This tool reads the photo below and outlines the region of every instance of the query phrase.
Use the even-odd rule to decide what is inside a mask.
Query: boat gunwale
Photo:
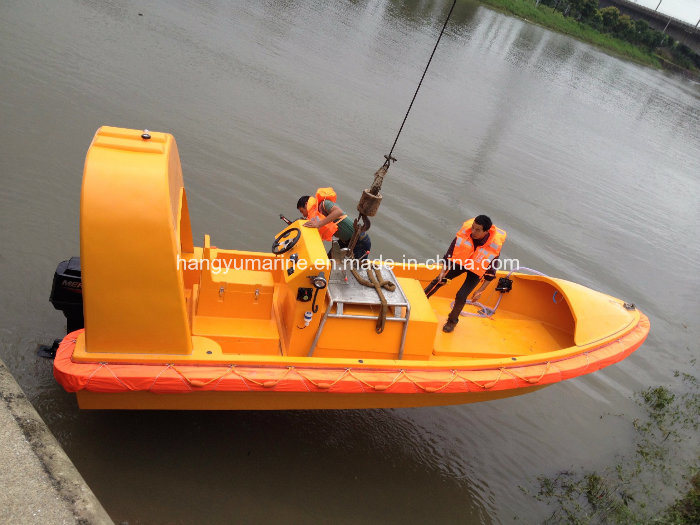
[[[343,374],[332,384],[318,387],[315,391],[333,393],[332,386],[347,374],[358,373],[374,373],[395,374],[397,379],[401,373],[426,393],[442,391],[458,377],[475,384],[480,390],[492,389],[496,390],[522,388],[536,384],[550,384],[589,373],[622,360],[642,345],[649,332],[649,318],[640,312],[639,321],[632,330],[621,337],[583,353],[556,360],[546,360],[528,364],[510,362],[508,366],[497,368],[455,368],[444,366],[440,368],[374,367],[350,368],[339,366],[312,367],[300,367],[289,364],[285,366],[213,365],[177,365],[170,363],[147,364],[109,363],[103,361],[87,363],[76,363],[65,353],[72,352],[81,330],[68,334],[59,347],[54,368],[54,375],[66,390],[73,391],[87,390],[92,392],[151,391],[161,373],[171,367],[180,375],[185,386],[190,381],[185,374],[190,372],[196,374],[209,368],[223,375],[216,382],[217,377],[204,384],[189,383],[188,390],[162,393],[176,393],[214,391],[236,392],[241,390],[219,390],[204,387],[215,381],[217,387],[223,376],[235,369],[248,390],[270,391],[284,394],[288,390],[275,390],[276,385],[286,376],[271,378],[258,377],[258,386],[254,388],[247,384],[246,377],[238,370],[247,374],[264,373],[295,370],[302,379],[307,380],[303,373],[330,372]],[[158,368],[162,372],[153,375],[154,380],[150,389],[132,389],[123,381],[130,381],[126,376],[119,377],[109,366],[122,367]],[[124,386],[124,390],[90,388],[90,380],[102,367],[106,367],[115,379]],[[86,383],[80,388],[72,388],[69,383],[61,380],[66,376],[79,377],[63,369],[66,360],[70,367],[85,367]],[[565,374],[558,366],[567,361],[572,361],[586,354],[586,362],[581,372]],[[478,373],[485,374],[497,372],[498,376],[492,385],[478,383],[485,378],[474,379],[462,377],[459,373]],[[433,376],[443,375],[441,387],[424,387],[409,377],[408,373],[421,374],[421,382],[436,381]],[[524,377],[526,372],[544,366],[545,370],[535,372],[540,377],[536,379]],[[623,344],[619,351],[598,356],[592,355],[597,352],[603,354],[616,344]],[[503,379],[502,388],[496,388],[504,371],[510,378]],[[389,387],[377,388],[373,391],[363,393],[381,393]],[[558,368],[556,373],[547,373],[551,366]],[[196,382],[200,383],[207,378],[197,378]],[[303,381],[306,391],[310,387]],[[181,372],[177,367],[187,367]],[[573,372],[583,367],[575,366]],[[408,394],[417,392],[403,392]]]
[[[161,366],[165,364],[174,364],[192,366],[227,366],[233,364],[245,366],[302,366],[312,368],[337,367],[376,368],[398,367],[407,369],[458,368],[469,363],[468,369],[497,369],[517,362],[519,366],[559,361],[592,351],[626,335],[633,330],[646,316],[636,309],[630,322],[623,328],[595,342],[579,346],[575,345],[558,350],[536,354],[493,358],[475,358],[415,360],[352,358],[313,357],[276,355],[226,354],[231,357],[224,362],[219,355],[211,358],[200,359],[178,354],[102,354],[91,358],[87,352],[83,351],[70,357],[73,362],[83,364],[104,362],[150,366]],[[134,361],[136,355],[148,361]],[[85,338],[84,331],[76,336]]]

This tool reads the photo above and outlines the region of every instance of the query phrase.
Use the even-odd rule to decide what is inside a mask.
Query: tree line
[[[677,64],[687,69],[700,69],[700,56],[689,47],[667,35],[650,27],[646,21],[632,18],[626,14],[621,14],[618,8],[613,6],[603,8],[599,8],[598,0],[536,0],[536,5],[544,5],[560,12],[565,16],[592,27],[601,33],[609,34],[621,40],[627,41],[645,49],[651,53],[656,53],[671,59]]]

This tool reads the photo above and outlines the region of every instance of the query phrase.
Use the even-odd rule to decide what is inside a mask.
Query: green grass
[[[539,486],[536,493],[521,487],[524,492],[547,504],[553,512],[544,523],[561,523],[586,524],[603,523],[619,525],[654,524],[690,525],[700,523],[700,459],[692,449],[686,451],[693,443],[693,438],[700,428],[700,383],[695,376],[677,371],[674,376],[681,379],[683,386],[675,393],[665,386],[651,387],[635,394],[634,398],[643,411],[639,417],[630,421],[635,432],[635,455],[620,457],[617,464],[609,465],[597,472],[579,468],[562,472],[553,477],[537,477]],[[676,501],[663,503],[660,499],[660,487],[675,489]]]
[[[478,0],[483,4],[502,12],[515,15],[528,21],[570,36],[593,45],[612,54],[632,60],[638,63],[658,68],[662,66],[661,62],[656,56],[642,48],[609,35],[601,33],[590,26],[578,22],[572,18],[566,17],[560,12],[543,5],[536,6],[534,0]]]
[[[691,488],[685,496],[676,501],[676,503],[669,508],[663,517],[661,521],[668,524],[688,525],[700,523],[700,474],[695,474],[691,481]]]

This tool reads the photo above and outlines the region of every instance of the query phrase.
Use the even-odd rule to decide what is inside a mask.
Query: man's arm
[[[322,220],[316,221],[308,221],[303,225],[307,227],[319,228],[331,222],[334,222],[342,217],[344,214],[343,210],[337,205],[333,204],[327,216],[325,216]],[[323,205],[325,209],[327,201],[324,201]]]
[[[489,282],[493,280],[494,279],[496,275],[496,271],[494,267],[494,261],[498,260],[500,256],[496,256],[489,264],[489,266],[484,275],[484,280]]]
[[[442,280],[446,274],[448,270],[447,269],[449,259],[452,255],[455,247],[456,241],[456,236],[451,243],[443,258],[441,262],[442,263],[442,267],[441,271],[439,275],[439,279]]]
[[[456,244],[456,236],[451,243],[443,258],[443,261],[447,261],[452,255]]]

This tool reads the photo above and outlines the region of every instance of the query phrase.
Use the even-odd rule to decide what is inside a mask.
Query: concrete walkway
[[[18,385],[4,363],[0,359],[0,524],[35,524],[39,525],[68,524],[114,524],[110,518]]]

